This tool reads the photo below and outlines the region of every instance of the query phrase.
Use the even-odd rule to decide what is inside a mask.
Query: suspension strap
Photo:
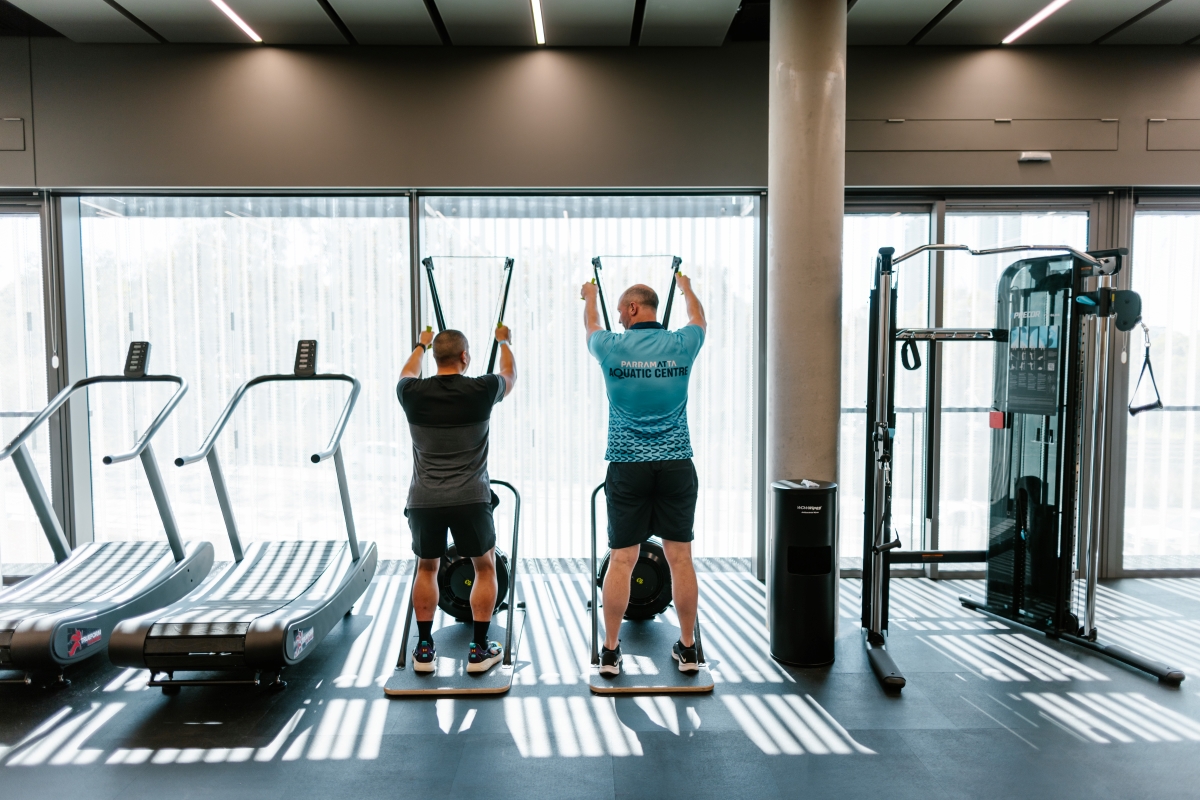
[[[916,340],[912,339],[906,339],[902,344],[900,353],[902,364],[906,370],[912,371],[920,368],[922,364]]]
[[[1131,416],[1147,411],[1163,408],[1163,403],[1155,380],[1150,355],[1151,342],[1149,330],[1143,322],[1142,325],[1145,345],[1143,365],[1128,406],[1128,411]],[[1137,399],[1143,381],[1149,375],[1149,386],[1153,393],[1153,398],[1151,402],[1136,406],[1132,403]]]

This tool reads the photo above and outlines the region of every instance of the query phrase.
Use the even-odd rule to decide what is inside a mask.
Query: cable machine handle
[[[439,333],[446,330],[446,325],[434,276],[434,266],[432,257],[427,257],[422,260],[422,264],[425,266],[436,320]]]
[[[593,282],[597,285],[599,303],[604,323],[606,330],[611,332],[612,328],[610,322],[600,276],[600,272],[602,268],[600,256],[592,258],[593,271],[594,275]]]
[[[1127,408],[1131,417],[1147,411],[1163,408],[1163,404],[1153,371],[1150,355],[1151,341],[1148,327],[1144,323],[1140,323],[1143,330],[1144,340],[1144,358],[1142,368]],[[1133,406],[1133,400],[1137,398],[1138,392],[1147,373],[1149,373],[1150,385],[1154,393],[1154,398],[1152,402],[1137,406]]]
[[[677,282],[676,280],[680,270],[682,259],[678,256],[672,256],[672,276],[667,298],[662,325],[664,329],[669,329],[669,323],[671,315],[675,290]]]
[[[514,261],[511,257],[505,258],[505,264],[504,268],[507,274],[506,277],[496,324],[497,328],[503,324],[511,283],[513,271]],[[498,351],[499,343],[493,335],[493,340],[490,353],[487,371],[488,374],[492,373],[496,362]]]

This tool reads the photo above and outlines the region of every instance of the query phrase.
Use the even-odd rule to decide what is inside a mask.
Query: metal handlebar
[[[137,457],[145,448],[186,393],[188,388],[187,382],[182,377],[167,375],[148,375],[140,378],[132,378],[124,376],[95,376],[79,380],[60,391],[50,402],[0,453],[0,461],[12,456],[15,451],[30,438],[37,428],[62,407],[75,392],[95,384],[108,383],[169,382],[178,384],[179,388],[130,451],[113,456],[105,456],[102,463],[109,464],[118,463]]]
[[[965,251],[977,256],[982,256],[1009,252],[1032,251],[1043,251],[1066,252],[1083,261],[1099,269],[1103,265],[1101,260],[1085,252],[1063,245],[1022,245],[976,250],[965,245],[955,244],[927,244],[916,248],[892,259],[892,266],[896,265],[923,252],[932,251]]]
[[[343,374],[321,374],[310,376],[301,376],[281,374],[259,376],[246,382],[236,391],[212,429],[197,451],[193,454],[176,458],[174,464],[180,467],[204,459],[212,449],[232,414],[250,388],[267,382],[304,381],[344,381],[352,384],[352,389],[331,437],[327,449],[311,456],[312,463],[318,463],[333,456],[338,447],[361,388],[360,382],[354,377]]]
[[[167,382],[177,384],[178,388],[130,451],[116,455],[103,456],[102,462],[107,465],[140,457],[174,558],[178,562],[185,558],[185,552],[151,444],[152,439],[187,392],[188,384],[181,377],[169,375],[150,375],[139,377],[122,376],[95,376],[79,380],[60,391],[51,401],[0,454],[0,460],[12,457],[57,562],[61,563],[69,557],[71,551],[61,525],[25,445],[36,429],[63,406],[75,392],[96,384],[115,383]]]

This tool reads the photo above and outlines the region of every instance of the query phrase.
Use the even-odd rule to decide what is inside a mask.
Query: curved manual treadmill
[[[159,686],[169,695],[185,685],[264,683],[283,687],[280,672],[306,658],[361,596],[374,576],[378,558],[375,543],[357,540],[340,441],[362,386],[351,375],[315,373],[316,341],[304,339],[298,346],[295,372],[291,375],[261,375],[238,388],[198,452],[175,461],[177,467],[206,459],[235,557],[233,564],[192,595],[159,611],[126,621],[115,630],[110,647],[110,659],[117,665],[151,669],[151,686]],[[333,458],[346,526],[346,541],[323,540],[256,542],[243,550],[215,443],[246,392],[262,383],[336,381],[350,383],[352,387],[327,449],[310,457],[314,464]],[[226,673],[227,677],[206,675],[176,680],[175,672]]]
[[[123,375],[87,377],[63,389],[0,454],[0,460],[12,458],[56,559],[56,564],[35,576],[0,592],[0,670],[18,670],[27,673],[15,682],[30,683],[34,674],[48,674],[65,684],[64,668],[104,651],[117,622],[175,602],[200,585],[212,567],[215,552],[209,542],[182,544],[150,442],[188,390],[186,382],[178,376],[145,374],[150,344],[133,342],[130,348]],[[102,459],[108,465],[140,458],[165,531],[166,542],[120,541],[82,543],[72,551],[28,450],[28,440],[72,395],[93,385],[111,383],[141,384],[166,382],[178,385],[177,390],[130,451]]]

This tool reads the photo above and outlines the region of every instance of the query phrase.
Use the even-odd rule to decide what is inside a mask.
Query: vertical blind
[[[318,339],[318,372],[352,374],[364,387],[343,442],[359,537],[379,541],[385,555],[396,554],[409,469],[407,432],[393,392],[400,367],[410,350],[408,207],[406,197],[361,198],[83,197],[82,239],[88,373],[119,373],[130,340],[150,340],[149,372],[181,374],[190,384],[189,392],[153,443],[185,539],[213,541],[220,559],[232,557],[207,468],[202,462],[179,469],[170,462],[197,448],[237,387],[255,375],[292,372],[297,339]],[[285,384],[257,386],[246,398],[217,444],[244,539],[339,538],[345,531],[332,462],[313,465],[307,458],[326,446],[348,391],[345,383]],[[118,385],[92,390],[89,398],[95,531],[97,540],[156,538],[163,532],[139,464],[104,465],[98,459],[129,446],[169,395],[169,389]]]
[[[422,197],[422,256],[432,256],[447,323],[468,333],[475,353],[473,371],[485,369],[504,256],[516,261],[506,321],[513,329],[519,377],[516,391],[495,410],[492,427],[491,475],[515,483],[523,493],[523,555],[581,557],[590,551],[589,495],[604,480],[607,404],[600,368],[586,350],[579,288],[593,275],[591,258],[601,255],[609,308],[615,310],[616,296],[633,281],[651,285],[660,295],[660,320],[670,279],[670,254],[679,255],[707,311],[709,333],[691,379],[688,415],[700,486],[695,553],[704,556],[745,556],[751,553],[754,533],[753,488],[753,289],[758,260],[758,200],[755,196],[653,197]],[[677,296],[670,327],[686,324],[686,312]],[[603,504],[600,500],[600,548],[605,548]]]
[[[39,215],[0,212],[0,306],[5,312],[0,319],[0,449],[18,434],[47,403],[47,392],[41,228]],[[11,460],[0,464],[0,563],[9,565],[51,562],[54,558]],[[27,444],[47,492],[51,491],[48,428],[44,425]]]
[[[383,558],[404,558],[412,552],[403,509],[411,468],[411,445],[394,386],[411,346],[408,206],[405,198],[83,197],[82,233],[89,373],[118,372],[129,340],[151,340],[150,371],[181,374],[192,389],[154,443],[185,538],[211,540],[226,559],[230,557],[223,524],[204,465],[175,468],[169,461],[196,448],[238,384],[259,373],[290,372],[297,338],[319,339],[318,371],[352,373],[363,382],[363,393],[343,442],[359,535],[378,541]],[[514,482],[524,495],[522,556],[580,557],[588,553],[588,494],[603,479],[606,403],[600,371],[585,349],[579,293],[595,255],[679,254],[706,306],[711,331],[693,377],[689,414],[701,486],[696,552],[700,555],[747,555],[753,542],[753,290],[759,242],[758,198],[753,196],[697,197],[422,197],[422,255],[432,256],[447,323],[469,334],[475,375],[485,369],[505,256],[516,259],[507,321],[513,328],[520,375],[517,391],[494,413],[491,458],[492,476]],[[344,530],[332,464],[309,464],[307,456],[324,447],[346,394],[343,386],[284,385],[256,387],[217,445],[245,538],[340,538]],[[152,499],[137,464],[101,465],[101,456],[128,447],[168,396],[167,389],[103,386],[90,396],[93,491],[98,540],[162,536]],[[646,281],[667,292],[660,261],[648,260]],[[427,287],[422,285],[423,323],[432,324]],[[501,546],[506,542],[507,505],[498,521]],[[684,322],[685,311],[679,303],[672,328]]]
[[[1126,569],[1200,568],[1200,447],[1197,443],[1200,418],[1200,322],[1195,310],[1195,298],[1200,290],[1200,214],[1193,212],[1140,212],[1135,216],[1132,285],[1142,296],[1144,320],[1151,333],[1155,373],[1165,409],[1142,414],[1128,420],[1123,561]],[[1140,328],[1128,334],[1115,334],[1114,347],[1128,353],[1131,397],[1141,368],[1143,352],[1143,335]]]

